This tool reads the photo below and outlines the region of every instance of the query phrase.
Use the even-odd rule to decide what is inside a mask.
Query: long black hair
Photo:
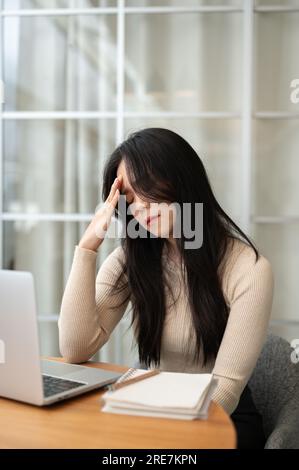
[[[230,239],[241,239],[251,246],[258,260],[259,254],[252,242],[223,210],[215,198],[202,161],[189,143],[175,132],[162,128],[147,128],[133,133],[112,152],[105,165],[103,179],[103,200],[107,199],[120,162],[124,161],[130,184],[143,200],[162,202],[177,202],[181,208],[184,203],[192,203],[192,219],[195,201],[203,203],[203,245],[197,249],[184,249],[185,238],[183,232],[181,238],[175,238],[176,244],[182,259],[187,280],[189,300],[196,340],[195,362],[199,359],[202,350],[203,366],[216,357],[227,323],[229,308],[225,300],[221,285],[220,263],[226,255]],[[164,285],[167,281],[163,275],[162,254],[166,238],[152,236],[133,238],[127,236],[120,238],[125,255],[124,269],[119,278],[125,278],[129,289],[133,312],[131,326],[135,324],[140,362],[147,366],[160,364],[161,341],[166,310],[165,306]],[[116,216],[128,225],[133,216],[116,211]]]

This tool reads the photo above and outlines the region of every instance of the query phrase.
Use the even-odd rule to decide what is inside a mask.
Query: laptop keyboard
[[[45,398],[46,398],[53,395],[71,390],[79,387],[83,385],[87,385],[83,382],[80,382],[72,381],[51,376],[46,375],[42,374],[43,380],[43,386],[44,394]]]

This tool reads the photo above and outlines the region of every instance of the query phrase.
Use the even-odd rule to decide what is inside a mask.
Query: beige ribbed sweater
[[[246,244],[239,240],[234,242],[225,259],[222,280],[222,289],[230,308],[229,316],[225,332],[216,359],[204,368],[191,362],[195,345],[195,338],[185,283],[181,272],[175,262],[169,259],[165,250],[162,256],[165,275],[168,276],[176,301],[173,305],[173,299],[165,286],[167,312],[163,332],[161,348],[161,370],[193,373],[212,372],[220,380],[212,398],[230,414],[235,410],[241,394],[251,375],[263,345],[271,312],[273,293],[273,273],[269,262],[263,255],[255,264],[255,252]],[[110,295],[124,261],[123,247],[118,247],[105,259],[96,276],[96,252],[76,246],[71,270],[63,296],[58,324],[60,350],[63,357],[70,363],[82,363],[91,358],[108,340],[111,333],[123,316],[129,301],[115,311],[110,308],[117,305],[128,292],[124,290],[117,296]]]

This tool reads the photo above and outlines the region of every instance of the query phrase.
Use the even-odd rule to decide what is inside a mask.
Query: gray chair
[[[267,337],[253,373],[250,378],[248,384],[251,390],[253,399],[256,406],[263,418],[264,430],[267,439],[265,449],[299,449],[299,362],[295,363],[291,361],[291,353],[295,351],[286,340],[280,337],[269,333]]]

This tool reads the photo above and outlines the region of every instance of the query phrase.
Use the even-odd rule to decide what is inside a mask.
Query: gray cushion
[[[291,354],[294,350],[286,340],[272,334],[268,334],[258,361],[248,384],[252,392],[253,399],[258,410],[262,414],[265,434],[267,439],[265,448],[299,448],[299,363],[293,363],[291,360]]]

